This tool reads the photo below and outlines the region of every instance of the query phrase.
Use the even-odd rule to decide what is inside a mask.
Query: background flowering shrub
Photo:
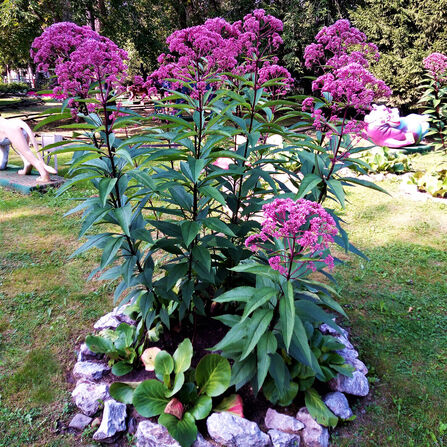
[[[423,63],[426,73],[423,85],[425,89],[424,93],[419,102],[425,109],[424,113],[429,115],[430,129],[427,135],[432,137],[435,150],[447,150],[447,56],[440,53],[432,53],[424,59]]]

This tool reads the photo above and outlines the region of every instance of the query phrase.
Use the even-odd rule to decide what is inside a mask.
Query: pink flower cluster
[[[323,28],[316,36],[316,42],[305,48],[305,64],[308,69],[316,65],[324,73],[312,83],[312,89],[315,94],[325,98],[326,107],[316,109],[313,98],[304,99],[301,110],[310,112],[316,129],[321,131],[328,130],[327,137],[331,136],[332,132],[327,125],[341,123],[341,134],[351,133],[361,136],[364,125],[363,121],[356,119],[358,115],[362,116],[370,109],[373,102],[391,95],[391,90],[382,80],[378,79],[368,70],[371,60],[379,60],[379,55],[376,45],[367,42],[365,34],[352,26],[348,20],[340,20],[331,26]],[[336,153],[333,160],[341,158]]]
[[[121,82],[126,76],[127,67],[125,63],[128,54],[109,39],[100,35],[87,27],[81,27],[73,23],[64,22],[55,24],[46,29],[42,35],[34,40],[31,53],[40,70],[48,70],[51,65],[55,64],[55,73],[57,77],[57,86],[54,90],[55,94],[70,98],[70,107],[76,109],[77,105],[76,98],[87,98],[91,85],[96,82],[103,83],[105,91],[100,93],[99,102],[105,102],[111,90],[122,90]]]
[[[219,75],[222,80],[232,73],[240,75],[253,72],[258,69],[263,70],[257,84],[279,77],[284,78],[278,89],[270,89],[276,95],[283,94],[292,87],[292,79],[289,72],[283,67],[277,65],[278,58],[270,56],[272,52],[277,50],[283,42],[279,34],[283,28],[283,24],[279,19],[267,14],[261,8],[245,16],[243,20],[231,24],[222,18],[208,19],[204,24],[176,31],[167,38],[170,53],[161,55],[158,60],[160,67],[149,76],[144,85],[150,94],[162,89],[179,89],[184,88],[183,81],[189,84],[189,88],[198,95],[206,90],[207,86],[217,73],[229,73],[225,76]],[[183,82],[165,82],[168,79],[177,79]],[[213,80],[212,85],[217,83]]]
[[[441,53],[436,52],[431,54],[423,60],[424,68],[429,71],[432,77],[438,82],[442,84],[447,83],[447,56]]]
[[[355,63],[352,63],[325,74],[316,79],[312,84],[312,90],[315,92],[327,93],[331,95],[333,104],[332,111],[337,112],[341,107],[337,104],[342,102],[342,108],[351,107],[358,112],[369,110],[373,102],[383,97],[387,97],[391,95],[391,91],[384,81],[377,79],[366,69],[362,65]]]
[[[306,68],[310,68],[314,66],[326,66],[335,69],[345,66],[351,63],[356,63],[366,68],[370,67],[368,58],[379,60],[379,55],[378,50],[376,45],[366,41],[366,35],[356,28],[351,26],[350,21],[343,19],[328,27],[323,27],[315,37],[317,43],[313,43],[306,47],[304,55]]]
[[[276,239],[282,239],[284,246],[284,250],[270,252],[269,265],[274,269],[278,271],[288,279],[297,277],[308,270],[316,271],[315,262],[324,262],[331,270],[333,266],[333,259],[331,255],[327,254],[329,245],[334,241],[333,237],[337,234],[336,224],[332,217],[320,204],[303,199],[294,200],[289,199],[276,199],[270,203],[263,206],[264,219],[260,233],[249,236],[245,242],[245,246],[254,252],[258,251],[264,243],[268,241],[272,242]],[[313,259],[313,261],[299,259],[304,257]]]

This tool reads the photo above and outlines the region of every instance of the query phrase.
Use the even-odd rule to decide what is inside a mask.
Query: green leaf
[[[124,206],[119,208],[114,209],[114,215],[118,222],[124,233],[125,234],[130,237],[129,227],[132,216],[132,207],[130,203],[129,203]]]
[[[265,309],[258,309],[253,315],[251,319],[247,337],[248,341],[242,354],[240,360],[244,359],[253,351],[257,344],[259,340],[264,333],[268,327],[273,317],[273,310]]]
[[[211,217],[207,218],[203,221],[204,225],[210,229],[224,234],[231,237],[235,237],[236,236],[233,231],[229,228],[227,224],[217,218],[209,218]]]
[[[278,290],[271,287],[264,287],[260,288],[256,288],[254,293],[252,297],[248,300],[245,306],[243,314],[240,322],[244,321],[249,315],[257,309],[270,301],[274,297],[278,295]]]
[[[277,349],[277,342],[276,338],[272,332],[268,331],[263,334],[258,343],[257,348],[257,387],[259,391],[262,387],[266,377],[269,369],[271,360],[269,354],[275,353]]]
[[[316,390],[311,388],[305,392],[305,403],[308,410],[311,416],[321,425],[335,427],[338,422],[338,418],[333,414],[322,400],[320,396]]]
[[[98,336],[88,335],[85,341],[88,348],[93,352],[98,353],[102,353],[106,354],[115,350],[114,345],[112,341],[103,337]]]
[[[119,377],[127,374],[133,370],[133,366],[125,361],[120,361],[116,363],[115,363],[112,368],[112,374]]]
[[[215,200],[219,203],[224,206],[226,206],[225,198],[224,197],[219,191],[219,190],[211,186],[207,185],[208,186],[203,186],[199,187],[199,190],[202,194]]]
[[[185,376],[183,372],[179,372],[179,373],[175,375],[175,377],[172,389],[169,393],[166,394],[167,397],[171,397],[175,395],[175,394],[179,392],[183,385],[185,380]]]
[[[109,392],[113,399],[126,404],[132,404],[133,400],[133,396],[135,389],[135,387],[128,384],[128,383],[115,382],[110,385]]]
[[[226,391],[230,384],[231,376],[231,368],[227,359],[217,354],[208,354],[201,359],[196,369],[195,378],[201,394],[205,394],[211,397],[214,397],[219,395]]]
[[[142,382],[135,390],[133,397],[133,404],[136,410],[141,416],[149,418],[151,417],[161,415],[170,399],[165,396],[168,391],[164,384],[154,379],[150,379]]]
[[[98,188],[101,202],[104,207],[110,193],[114,187],[117,181],[117,178],[102,178],[99,183]]]
[[[218,303],[237,302],[248,302],[253,295],[256,291],[256,289],[252,287],[246,286],[242,286],[231,290],[217,297],[212,300]]]
[[[158,423],[166,427],[169,433],[174,439],[180,443],[181,447],[190,447],[194,443],[197,438],[198,431],[195,422],[194,418],[189,412],[185,412],[181,420],[177,419],[174,415],[164,413],[159,416]]]
[[[312,363],[312,359],[307,334],[303,324],[299,316],[295,315],[294,325],[290,348],[290,353],[292,357],[310,367],[311,367]]]
[[[211,411],[212,407],[212,398],[206,395],[201,395],[197,400],[193,407],[190,409],[190,413],[191,413],[195,420],[201,420],[207,417]]]
[[[331,179],[327,181],[329,188],[338,200],[342,207],[344,208],[345,206],[345,193],[343,189],[342,183],[340,181],[333,179]]]
[[[186,221],[182,223],[181,228],[182,236],[185,243],[186,247],[188,247],[197,235],[199,232],[201,227],[200,223],[199,223],[195,221]]]
[[[188,370],[191,364],[191,360],[193,355],[193,347],[189,339],[185,339],[182,343],[181,342],[173,355],[174,363],[175,364],[174,369],[175,374],[182,372],[184,372]]]
[[[322,181],[321,177],[315,174],[308,174],[302,179],[296,198],[301,198],[305,197],[307,193],[311,191]]]
[[[195,262],[199,263],[202,268],[206,271],[209,272],[211,268],[211,258],[210,254],[208,250],[205,246],[201,245],[197,245],[193,247],[192,252],[193,257],[195,261]]]
[[[171,355],[167,351],[163,350],[156,355],[154,364],[155,366],[155,371],[157,376],[161,381],[166,376],[170,375],[174,369],[174,361]]]
[[[279,321],[283,339],[286,350],[288,353],[293,333],[295,320],[295,307],[293,285],[289,280],[286,285],[285,295],[280,299],[279,308],[280,319]]]

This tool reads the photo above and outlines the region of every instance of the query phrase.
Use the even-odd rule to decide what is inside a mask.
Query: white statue
[[[18,171],[18,174],[25,175],[30,174],[33,167],[39,172],[40,176],[35,180],[40,183],[47,183],[51,181],[49,174],[58,174],[55,169],[45,164],[41,155],[38,149],[38,145],[33,133],[29,126],[23,121],[19,119],[6,119],[0,117],[0,153],[0,169],[6,169],[9,146],[9,142],[24,161],[24,168]],[[29,145],[30,140],[37,154],[35,155],[31,150]]]

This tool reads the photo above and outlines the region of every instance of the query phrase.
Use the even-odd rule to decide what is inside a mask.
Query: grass
[[[371,398],[354,402],[357,406],[358,420],[336,429],[334,446],[358,446],[447,446],[447,340],[445,333],[447,326],[447,203],[411,200],[401,194],[396,179],[380,183],[391,193],[391,197],[364,189],[352,191],[349,195],[351,203],[343,213],[352,241],[370,258],[369,262],[350,256],[343,267],[338,269],[336,277],[343,304],[350,318],[349,322],[355,345],[359,348],[361,357],[369,367],[373,393]],[[440,155],[432,154],[418,157],[419,166],[434,165]]]
[[[370,370],[372,393],[367,399],[350,399],[358,419],[338,427],[333,436],[333,445],[337,447],[395,446],[404,447],[447,446],[447,251],[447,202],[414,200],[401,194],[397,179],[388,179],[380,183],[392,196],[358,187],[349,191],[347,209],[340,210],[353,243],[369,257],[369,263],[358,257],[339,253],[346,263],[336,270],[337,287],[342,297],[341,301],[350,318],[345,324],[350,329],[353,341]],[[85,281],[98,260],[98,253],[89,252],[76,259],[68,259],[79,243],[76,235],[79,228],[79,216],[62,217],[73,204],[72,197],[94,193],[86,189],[77,189],[58,199],[53,192],[26,196],[0,189],[0,365],[0,446],[71,446],[92,444],[89,436],[75,438],[61,429],[75,412],[69,397],[74,385],[68,381],[75,361],[75,349],[89,332],[95,320],[112,308],[111,285]],[[414,158],[417,168],[435,167],[445,160],[445,155],[429,154]]]

